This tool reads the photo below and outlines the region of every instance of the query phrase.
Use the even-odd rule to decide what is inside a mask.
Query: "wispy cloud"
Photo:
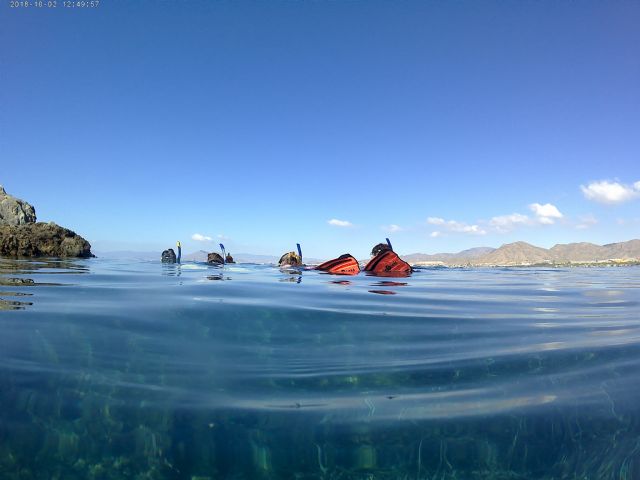
[[[575,228],[578,229],[586,229],[591,227],[597,224],[599,222],[598,221],[593,215],[589,214],[588,215],[584,215],[580,217],[579,218],[579,223],[576,224]]]
[[[437,217],[428,217],[427,222],[428,223],[434,225],[441,225],[445,223],[446,223],[444,219]]]
[[[532,210],[536,216],[536,218],[539,223],[549,225],[555,223],[555,220],[558,219],[563,218],[563,214],[557,209],[557,207],[549,203],[543,205],[538,203],[534,203],[529,205],[530,210]]]
[[[340,227],[351,227],[354,225],[350,222],[345,220],[334,219],[332,219],[327,222],[330,225]]]
[[[382,227],[383,230],[389,233],[396,233],[404,230],[405,229],[400,226],[395,224],[390,224],[392,225],[387,225]]]
[[[192,240],[202,242],[209,242],[213,240],[212,237],[201,235],[203,234],[198,233],[194,233],[191,238]]]
[[[628,219],[622,218],[618,218],[615,222],[619,225],[636,225],[640,224],[640,217],[635,217],[637,218],[626,218]]]
[[[636,181],[633,185],[628,185],[617,182],[613,182],[606,180],[589,183],[587,186],[581,185],[581,189],[584,195],[587,199],[606,204],[617,204],[629,201],[640,196],[640,181]]]
[[[438,226],[440,230],[444,230],[449,232],[476,235],[485,235],[487,232],[477,224],[469,224],[453,220],[447,220],[437,217],[428,217],[427,223]],[[438,235],[437,236],[442,233],[437,231]],[[432,235],[436,232],[432,232]]]
[[[526,215],[516,213],[508,215],[504,215],[492,217],[488,224],[500,233],[505,233],[510,231],[519,226],[526,225],[530,225],[532,222],[530,218]]]
[[[430,233],[430,237],[435,238],[439,237],[443,234],[439,231],[434,231]]]

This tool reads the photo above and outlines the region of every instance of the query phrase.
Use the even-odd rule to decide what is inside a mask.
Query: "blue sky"
[[[568,2],[544,1],[456,2],[324,1],[214,2],[176,1],[102,1],[97,9],[45,9],[0,7],[0,182],[7,191],[35,205],[39,220],[60,223],[85,236],[97,251],[165,249],[181,239],[186,250],[211,250],[221,237],[231,252],[279,254],[302,242],[306,256],[330,257],[347,251],[364,258],[372,245],[390,235],[399,253],[451,251],[523,240],[545,247],[572,241],[613,242],[640,237],[640,40],[640,2]],[[212,240],[193,241],[194,233]]]

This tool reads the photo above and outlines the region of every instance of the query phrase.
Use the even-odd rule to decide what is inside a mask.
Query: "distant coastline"
[[[532,266],[572,266],[579,267],[640,265],[640,240],[635,239],[624,242],[600,245],[585,242],[565,244],[558,244],[549,249],[538,247],[522,241],[506,244],[496,249],[488,247],[480,247],[456,253],[442,253],[431,255],[418,253],[402,256],[403,259],[416,266],[475,267]]]
[[[446,267],[450,268],[471,267],[530,267],[535,266],[576,267],[629,266],[640,265],[640,240],[635,239],[626,242],[614,243],[601,246],[587,242],[556,245],[550,249],[541,248],[522,241],[503,245],[499,248],[483,247],[474,248],[455,253],[446,253],[430,254],[416,253],[400,257],[416,267]],[[160,257],[160,251],[119,251],[109,252],[95,252],[99,258],[112,258],[157,261]],[[234,257],[238,263],[276,264],[279,257],[275,255],[260,255],[248,253],[234,253]],[[183,261],[206,262],[207,253],[204,249],[183,255]],[[307,258],[304,262],[310,265],[318,264],[328,259]],[[369,259],[359,259],[360,263],[365,264]]]

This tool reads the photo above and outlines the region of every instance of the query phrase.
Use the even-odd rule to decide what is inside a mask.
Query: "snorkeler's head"
[[[288,252],[283,255],[278,262],[279,266],[283,266],[287,265],[292,266],[298,266],[302,265],[302,261],[299,255],[294,252]]]
[[[384,243],[380,243],[376,245],[372,248],[371,254],[372,256],[376,256],[381,253],[392,249],[390,247],[388,244]]]

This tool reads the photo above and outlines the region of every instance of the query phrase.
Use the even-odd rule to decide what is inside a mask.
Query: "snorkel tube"
[[[177,259],[177,263],[180,263],[181,261],[181,245],[180,241],[177,241],[177,246],[178,252]]]
[[[300,262],[302,266],[302,254],[301,247],[299,243],[297,243],[297,248],[298,254],[300,258]]]
[[[226,254],[224,245],[221,242],[219,245],[221,249],[222,253],[223,264],[226,264]]]
[[[386,238],[387,245],[389,246],[390,250],[394,251],[393,250],[393,248],[391,243],[389,239],[390,238]]]

